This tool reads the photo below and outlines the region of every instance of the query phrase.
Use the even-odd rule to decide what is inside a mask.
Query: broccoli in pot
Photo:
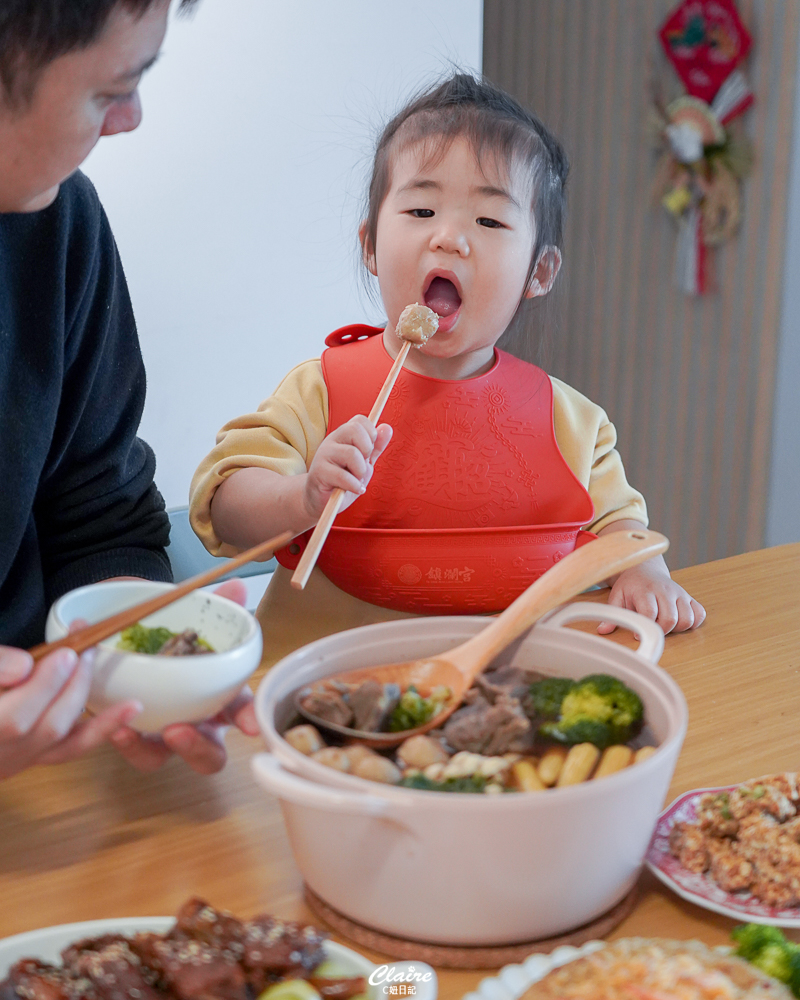
[[[530,701],[537,714],[547,719],[558,719],[563,701],[568,692],[575,686],[575,682],[569,678],[557,677],[546,677],[530,686]]]
[[[543,723],[539,729],[539,735],[567,745],[590,742],[600,749],[616,744],[623,744],[636,735],[643,723],[644,713],[642,701],[636,693],[615,677],[595,673],[575,682],[566,690],[556,720]]]

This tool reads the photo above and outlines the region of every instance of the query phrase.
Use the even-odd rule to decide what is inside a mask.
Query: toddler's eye
[[[409,212],[413,217],[420,218],[430,218],[434,216],[434,211],[429,209],[414,209]]]
[[[502,223],[490,218],[484,217],[479,217],[476,221],[478,225],[480,225],[489,228],[505,228]]]

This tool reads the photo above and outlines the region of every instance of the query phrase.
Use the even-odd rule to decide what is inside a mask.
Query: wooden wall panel
[[[681,87],[656,45],[655,31],[675,0],[485,0],[484,72],[537,112],[563,141],[572,162],[563,284],[551,307],[553,337],[548,368],[605,407],[616,424],[629,478],[648,498],[652,525],[672,538],[671,566],[677,567],[733,554],[763,545],[788,180],[795,87],[800,0],[740,0],[739,8],[756,42],[745,69],[756,92],[756,105],[744,116],[756,150],[756,168],[745,185],[742,226],[736,239],[714,255],[718,292],[695,300],[676,290],[673,273],[676,227],[665,211],[650,200],[655,163],[646,131],[654,78],[663,81],[676,96]]]

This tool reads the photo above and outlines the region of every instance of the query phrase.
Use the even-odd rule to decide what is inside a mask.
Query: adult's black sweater
[[[145,375],[126,282],[109,224],[92,184],[78,172],[62,184],[57,200],[45,210],[28,214],[0,214],[0,643],[27,646],[42,640],[48,604],[72,588],[112,576],[130,575],[159,580],[172,579],[165,550],[170,528],[162,499],[154,484],[155,459],[150,448],[136,436],[145,396]]]

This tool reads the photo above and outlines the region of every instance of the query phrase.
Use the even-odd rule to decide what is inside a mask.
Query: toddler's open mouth
[[[424,304],[438,314],[443,323],[440,323],[440,330],[446,330],[454,321],[462,303],[461,295],[455,283],[449,278],[442,275],[434,275],[429,281],[424,293]],[[453,317],[450,323],[445,322],[451,317]]]

